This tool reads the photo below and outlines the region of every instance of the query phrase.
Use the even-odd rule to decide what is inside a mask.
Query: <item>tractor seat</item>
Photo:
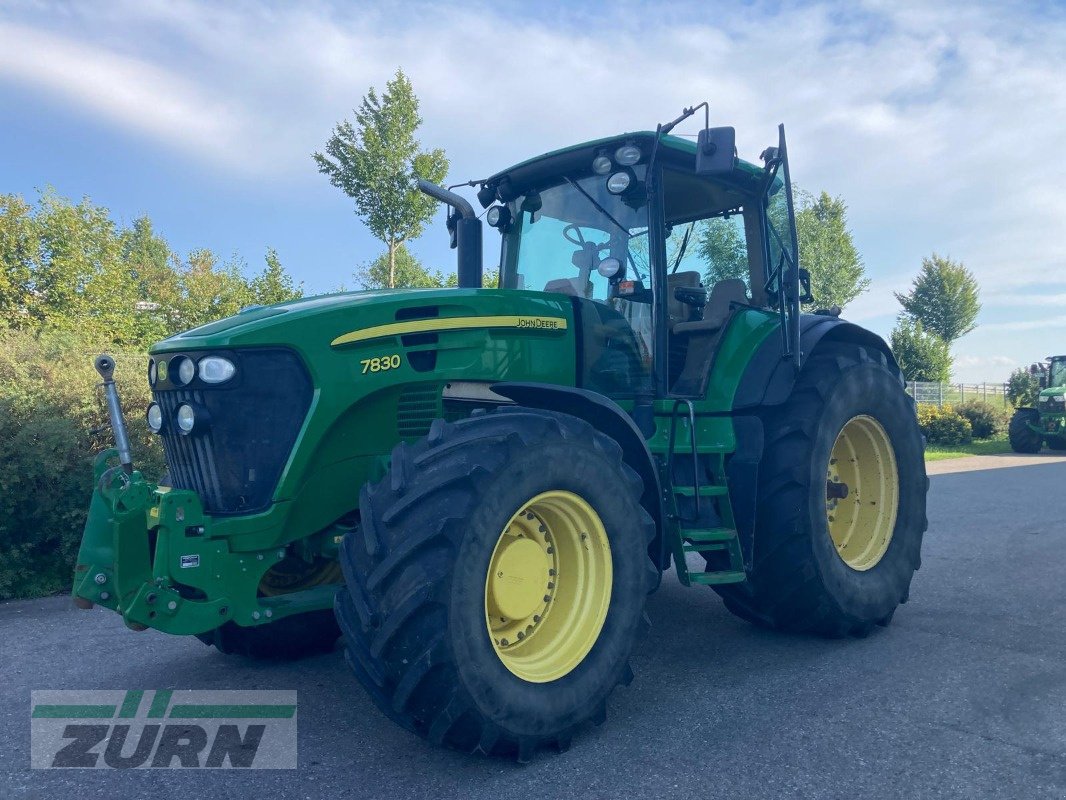
[[[674,295],[674,290],[679,287],[694,288],[701,286],[701,277],[698,271],[684,271],[676,273],[668,274],[667,281],[668,325],[671,332],[676,331],[677,326],[686,323],[690,316],[692,310],[691,306],[680,301]]]
[[[739,279],[726,279],[715,283],[711,290],[702,320],[681,322],[673,325],[673,315],[671,311],[672,332],[679,334],[703,332],[707,333],[716,331],[722,328],[728,320],[732,310],[731,303],[747,304],[749,300],[745,283]]]

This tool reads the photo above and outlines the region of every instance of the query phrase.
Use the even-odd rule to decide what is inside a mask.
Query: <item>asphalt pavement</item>
[[[291,664],[271,664],[220,655],[194,639],[128,631],[106,610],[78,611],[63,597],[0,604],[0,798],[257,798],[537,798],[785,797],[1066,798],[1066,462],[1041,457],[1009,469],[941,463],[933,477],[922,568],[891,626],[862,640],[830,641],[761,631],[732,617],[709,588],[683,588],[669,575],[647,606],[654,626],[634,656],[635,682],[611,696],[607,725],[582,732],[565,755],[542,754],[526,766],[440,750],[403,731],[380,715],[351,676],[339,651]],[[30,690],[67,688],[297,689],[299,701],[298,770],[30,770],[29,765]],[[1018,463],[1003,456],[990,467]]]

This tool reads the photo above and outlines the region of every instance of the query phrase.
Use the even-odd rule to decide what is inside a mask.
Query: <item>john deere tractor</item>
[[[1036,407],[1022,407],[1017,409],[1011,419],[1008,432],[1012,449],[1019,453],[1038,453],[1045,442],[1049,449],[1060,451],[1066,450],[1066,355],[1050,357],[1046,366],[1039,369],[1034,365],[1033,372],[1040,375],[1041,390],[1038,396]]]
[[[151,348],[147,378],[154,393],[146,423],[162,440],[169,474],[156,485],[133,468],[109,357],[98,358],[118,446],[96,458],[96,487],[76,569],[74,598],[118,612],[129,627],[193,635],[227,653],[276,658],[332,649],[341,634],[352,672],[384,714],[422,738],[463,750],[528,759],[541,745],[564,748],[582,725],[601,722],[614,687],[631,682],[630,656],[646,623],[645,601],[671,567],[683,586],[712,587],[732,613],[761,627],[833,637],[864,636],[890,621],[919,565],[928,485],[914,409],[891,351],[877,335],[839,318],[839,309],[800,313],[812,299],[798,253],[784,129],[755,165],[736,158],[734,129],[704,126],[695,142],[670,133],[697,109],[655,129],[568,146],[470,183],[500,244],[498,287],[482,288],[482,221],[464,196],[428,183],[419,188],[449,205],[448,225],[458,257],[459,289],[347,292],[254,309],[168,338]]]

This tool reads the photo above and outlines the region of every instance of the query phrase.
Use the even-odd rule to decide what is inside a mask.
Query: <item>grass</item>
[[[926,461],[935,461],[977,455],[991,455],[1010,452],[1011,448],[1005,434],[989,439],[979,439],[967,444],[949,446],[932,444],[928,445],[925,454]]]

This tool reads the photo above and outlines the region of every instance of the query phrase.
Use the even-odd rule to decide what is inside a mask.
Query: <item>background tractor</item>
[[[1023,407],[1016,410],[1009,424],[1009,439],[1012,449],[1019,453],[1038,453],[1045,442],[1050,449],[1060,451],[1066,450],[1066,355],[1049,357],[1046,367],[1039,370],[1041,387],[1036,407]]]
[[[132,468],[108,358],[100,361],[118,446],[97,459],[97,484],[74,578],[76,601],[114,609],[132,627],[195,635],[225,651],[257,656],[291,656],[332,647],[340,629],[352,671],[384,713],[419,736],[459,749],[527,759],[542,744],[564,748],[582,724],[603,721],[608,695],[633,678],[628,657],[646,620],[643,604],[672,565],[682,585],[713,587],[733,613],[760,626],[836,637],[861,636],[890,621],[919,566],[928,485],[915,413],[892,354],[881,338],[828,312],[801,314],[810,281],[799,265],[784,129],[757,165],[736,159],[733,128],[703,128],[696,143],[670,134],[695,108],[652,131],[602,138],[537,157],[470,184],[501,241],[499,286],[482,289],[482,223],[463,197],[425,182],[420,188],[451,206],[447,223],[458,251],[459,289],[346,293],[255,309],[170,337],[151,348],[149,426],[162,437],[169,471],[167,485],[152,484]],[[743,253],[741,274],[703,286],[713,264],[697,237],[730,228]]]

